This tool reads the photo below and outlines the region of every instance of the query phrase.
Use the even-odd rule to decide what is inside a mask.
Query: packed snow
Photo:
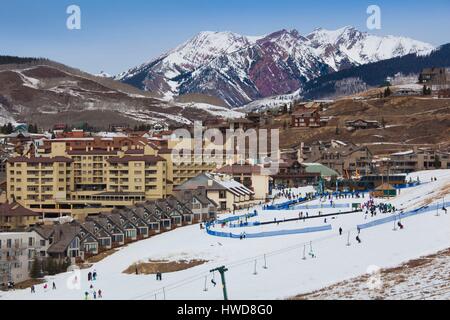
[[[46,278],[50,285],[46,291],[39,284],[34,295],[29,289],[0,293],[0,299],[34,299],[39,300],[84,299],[84,291],[91,292],[89,287],[92,283],[94,290],[102,289],[104,299],[200,299],[209,300],[222,299],[222,290],[217,272],[213,277],[209,270],[224,265],[229,269],[226,274],[229,299],[282,299],[309,292],[364,274],[374,265],[381,268],[397,266],[408,260],[449,248],[448,226],[450,222],[450,216],[441,211],[439,215],[432,211],[407,218],[402,221],[405,229],[393,231],[393,225],[389,223],[362,230],[359,236],[362,241],[359,245],[355,239],[357,232],[356,225],[384,218],[387,214],[379,214],[373,217],[362,212],[326,217],[322,215],[347,211],[350,204],[366,202],[369,198],[367,194],[359,198],[334,199],[337,208],[330,208],[328,199],[317,199],[300,205],[297,209],[268,211],[259,206],[235,214],[241,215],[256,210],[259,214],[247,221],[272,221],[276,218],[281,223],[241,228],[214,226],[218,231],[251,233],[272,230],[293,229],[331,225],[332,230],[312,233],[240,240],[210,236],[197,225],[188,226],[131,244],[87,269],[81,270],[79,288],[73,284],[75,271]],[[425,206],[436,207],[438,213],[441,202],[448,201],[450,182],[450,169],[411,173],[407,178],[416,181],[419,177],[421,185],[403,190],[397,197],[390,199],[375,199],[376,203],[389,203],[406,212]],[[163,274],[162,281],[157,281],[155,275],[127,275],[122,272],[135,263],[151,259],[173,261],[202,259],[208,263],[187,270]],[[285,219],[298,217],[301,211],[314,219],[281,222]],[[98,279],[90,284],[87,280],[87,272],[97,270]],[[312,191],[311,187],[292,190],[295,195]],[[58,290],[50,290],[53,280]],[[343,228],[343,236],[339,235],[338,229]],[[301,259],[306,251],[306,260]],[[309,254],[312,250],[315,258]],[[213,278],[217,286],[212,285]]]

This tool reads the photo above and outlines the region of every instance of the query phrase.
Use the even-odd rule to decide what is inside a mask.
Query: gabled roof
[[[55,226],[53,225],[42,225],[38,226],[35,226],[29,229],[34,231],[37,233],[43,238],[47,240],[53,235],[55,230]]]
[[[137,207],[135,211],[138,216],[144,221],[148,224],[151,223],[158,223],[159,221],[156,217],[156,216],[146,211],[144,207]]]
[[[0,216],[9,217],[40,217],[41,215],[42,214],[33,211],[24,207],[18,203],[16,202],[12,202],[14,203],[5,203],[0,205]]]
[[[75,224],[69,223],[71,224],[56,225],[54,233],[54,241],[52,245],[48,248],[47,252],[51,254],[52,253],[60,254],[65,252],[69,246],[72,241],[78,236],[81,241],[81,236],[79,235],[80,229],[79,224]]]

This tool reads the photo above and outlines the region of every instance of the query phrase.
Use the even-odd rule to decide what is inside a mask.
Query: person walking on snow
[[[92,275],[93,279],[93,281],[95,281],[97,277],[97,273],[95,269],[94,270],[94,271]]]
[[[92,279],[92,274],[90,271],[88,274],[88,281],[91,281]]]
[[[360,235],[356,236],[356,241],[360,244],[362,242],[359,236]]]
[[[98,293],[98,298],[101,299],[102,297],[102,292],[99,288]]]
[[[342,236],[343,230],[340,226],[339,231],[340,236]]]
[[[56,285],[54,281],[52,284],[52,290],[56,290]]]
[[[31,287],[31,293],[35,293],[35,287],[33,284]]]

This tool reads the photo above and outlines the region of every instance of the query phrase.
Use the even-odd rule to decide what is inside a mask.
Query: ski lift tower
[[[228,300],[227,290],[226,288],[225,273],[229,270],[224,266],[218,268],[210,270],[211,273],[217,272],[216,271],[220,273],[223,290],[223,292],[224,300]]]

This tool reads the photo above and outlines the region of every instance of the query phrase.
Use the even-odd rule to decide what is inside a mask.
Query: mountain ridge
[[[432,45],[405,37],[383,36],[375,36],[358,30],[350,26],[332,31],[319,28],[304,36],[299,31],[282,29],[263,36],[245,36],[231,32],[203,31],[171,50],[146,63],[142,64],[116,76],[115,79],[148,91],[154,92],[160,99],[171,100],[178,95],[199,94],[213,95],[225,101],[229,107],[238,107],[255,100],[275,95],[288,94],[302,88],[305,83],[315,78],[338,71],[363,64],[412,53],[417,53],[433,49]]]

